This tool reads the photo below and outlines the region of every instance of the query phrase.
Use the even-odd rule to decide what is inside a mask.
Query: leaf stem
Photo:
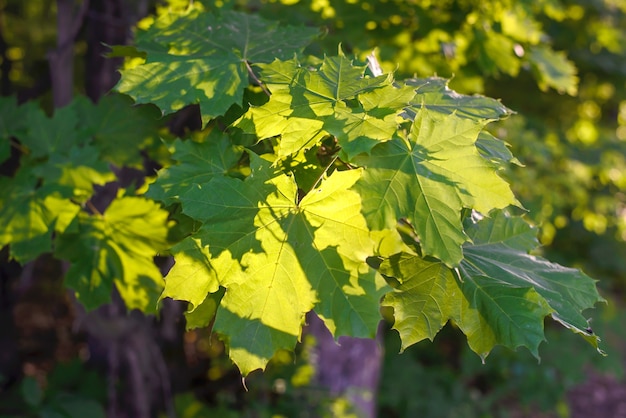
[[[270,92],[256,75],[253,71],[248,61],[246,59],[244,62],[246,66],[249,75],[254,81],[264,92],[267,96],[271,96]]]
[[[323,177],[326,173],[330,167],[338,158],[338,154],[336,154],[325,168],[323,171],[312,186],[307,192],[306,194],[310,193],[321,181]]]
[[[10,146],[18,150],[23,154],[27,155],[30,154],[30,150],[26,147],[22,145],[16,141],[12,138],[9,141]]]
[[[102,214],[95,206],[90,200],[86,202],[86,206],[92,211],[92,213],[99,215],[100,217]]]

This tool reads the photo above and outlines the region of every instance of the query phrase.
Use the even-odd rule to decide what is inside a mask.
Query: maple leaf
[[[464,233],[459,211],[464,207],[474,208],[484,214],[495,208],[501,208],[517,203],[507,183],[497,176],[495,167],[479,155],[474,143],[484,124],[454,114],[442,115],[423,108],[416,115],[408,138],[398,136],[373,148],[371,155],[362,155],[354,159],[355,163],[366,168],[363,176],[355,186],[363,200],[363,212],[372,230],[393,229],[401,218],[407,218],[414,227],[423,247],[425,254],[435,256],[450,266],[457,265],[463,257],[461,246],[467,239]]]
[[[158,179],[151,184],[146,196],[162,202],[167,206],[177,201],[179,196],[189,189],[194,184],[202,184],[208,182],[213,176],[226,174],[235,164],[242,155],[243,149],[230,143],[229,137],[218,130],[212,130],[201,142],[176,140],[171,147],[172,157],[177,164],[161,169],[158,173]]]
[[[78,128],[80,119],[74,107],[70,105],[56,110],[53,117],[47,117],[41,108],[31,108],[27,115],[28,128],[19,138],[22,144],[29,149],[28,157],[30,161],[47,157],[52,154],[64,154],[74,147],[80,147],[89,143],[91,139],[84,131]]]
[[[563,52],[557,52],[540,44],[540,46],[531,47],[528,59],[539,86],[542,91],[546,91],[551,87],[560,92],[565,92],[571,96],[575,96],[578,90],[579,77],[576,75],[577,69],[573,62],[569,61]]]
[[[299,51],[318,35],[318,30],[309,28],[288,26],[282,27],[263,19],[258,16],[230,11],[225,11],[216,16],[210,13],[191,11],[177,18],[170,14],[163,17],[164,22],[157,21],[154,27],[140,35],[136,49],[145,52],[146,63],[121,71],[122,77],[115,89],[134,98],[137,103],[152,103],[158,106],[165,115],[191,104],[199,104],[203,122],[224,114],[233,104],[242,105],[243,91],[248,85],[249,64],[269,62],[277,57],[287,59]]]
[[[56,242],[55,255],[72,263],[66,275],[66,285],[75,290],[78,299],[89,311],[110,301],[112,288],[115,286],[129,309],[138,309],[148,313],[156,312],[158,298],[163,288],[163,280],[160,271],[152,261],[158,250],[167,248],[168,213],[160,208],[155,202],[139,197],[125,197],[114,200],[103,215],[90,215],[82,211],[62,235],[57,237]]]
[[[366,66],[355,65],[341,53],[334,57],[326,56],[319,68],[302,67],[297,60],[279,61],[261,65],[261,77],[272,93],[269,102],[257,107],[253,106],[234,124],[247,132],[256,134],[259,139],[282,136],[277,151],[279,158],[310,148],[326,134],[334,135],[348,158],[363,152],[367,152],[379,142],[390,139],[397,128],[397,113],[409,103],[415,92],[409,87],[398,88],[393,85],[390,75],[371,77],[365,75]]]
[[[68,188],[53,184],[36,187],[38,179],[26,171],[21,171],[13,178],[0,176],[0,204],[0,249],[9,243],[11,257],[22,263],[35,259],[41,253],[49,252],[52,248],[52,232],[62,232],[80,210],[80,206],[68,200],[72,193]]]
[[[73,100],[71,106],[76,109],[80,122],[86,134],[93,138],[92,143],[97,149],[100,158],[119,166],[131,166],[141,168],[143,163],[142,150],[155,141],[158,136],[160,113],[156,107],[151,105],[138,106],[133,104],[131,99],[127,96],[119,94],[108,94],[100,99],[97,104],[92,103],[89,99],[79,96]]]
[[[464,244],[465,257],[456,270],[451,270],[440,261],[421,257],[413,253],[400,253],[386,259],[380,266],[381,273],[397,280],[394,284],[395,291],[385,295],[382,305],[394,308],[395,328],[401,336],[403,349],[426,338],[432,339],[448,320],[453,320],[466,335],[471,348],[484,359],[497,344],[513,349],[523,345],[538,358],[538,346],[544,339],[543,323],[545,316],[549,315],[568,328],[584,336],[594,347],[598,347],[598,338],[587,330],[587,323],[581,312],[604,300],[598,294],[593,280],[577,270],[566,268],[527,253],[538,245],[536,231],[520,218],[511,217],[500,211],[495,211],[491,216],[469,226],[468,233],[473,242]]]
[[[399,281],[394,287],[396,291],[386,294],[381,305],[392,307],[394,311],[394,323],[393,328],[399,332],[402,350],[426,338],[432,340],[450,318],[452,307],[452,301],[448,294],[447,288],[454,279],[451,270],[442,263],[431,260],[426,260],[414,254],[408,253],[398,253],[385,260],[380,267],[380,272],[386,276],[393,277]]]
[[[0,97],[0,164],[10,157],[11,151],[10,141],[12,137],[20,137],[28,127],[28,114],[38,107],[34,101],[30,101],[18,107],[16,96],[8,96],[6,97]]]
[[[552,317],[566,327],[579,334],[597,348],[599,340],[592,332],[588,331],[588,322],[581,312],[604,300],[600,296],[593,280],[579,270],[562,266],[539,257],[527,253],[538,246],[535,229],[519,218],[509,216],[502,212],[497,212],[490,217],[468,226],[466,230],[473,244],[466,245],[464,249],[465,259],[459,267],[461,278],[470,277],[487,277],[501,287],[526,288],[530,287],[547,302],[550,307]]]
[[[364,219],[360,213],[360,197],[349,189],[361,175],[359,170],[335,172],[298,202],[298,189],[293,179],[272,167],[270,163],[250,152],[252,173],[244,181],[227,177],[215,177],[205,184],[196,185],[180,197],[184,213],[205,223],[193,237],[208,248],[210,268],[226,291],[216,315],[215,330],[228,340],[230,356],[244,375],[255,369],[262,368],[278,349],[292,349],[299,337],[305,313],[312,309],[319,313],[335,336],[343,335],[374,336],[380,316],[378,312],[379,299],[386,290],[386,285],[364,262],[373,251],[373,244]],[[202,301],[207,294],[203,287],[193,299]]]

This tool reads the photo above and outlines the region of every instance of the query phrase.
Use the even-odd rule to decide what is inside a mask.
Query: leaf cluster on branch
[[[484,359],[495,345],[526,347],[537,357],[545,316],[550,316],[598,347],[598,340],[581,312],[602,300],[591,277],[530,254],[538,246],[534,228],[516,214],[520,204],[498,172],[516,161],[504,143],[484,130],[489,123],[509,116],[512,112],[494,98],[456,94],[441,77],[399,80],[348,58],[342,51],[319,58],[302,52],[319,35],[315,29],[278,25],[256,16],[230,11],[215,14],[193,9],[164,15],[138,34],[135,47],[113,47],[113,55],[129,57],[116,91],[129,95],[137,103],[152,103],[165,115],[198,104],[204,131],[167,143],[172,161],[160,171],[143,196],[132,196],[132,190],[121,190],[102,214],[91,205],[92,188],[114,179],[104,161],[121,166],[138,162],[119,150],[129,145],[146,150],[154,115],[152,106],[130,106],[124,96],[112,95],[96,106],[77,101],[48,118],[37,109],[0,101],[0,106],[37,120],[2,133],[22,151],[22,165],[13,177],[1,177],[0,220],[7,227],[0,233],[0,247],[10,243],[12,257],[24,262],[47,250],[72,263],[66,282],[89,309],[107,301],[114,286],[130,308],[155,311],[158,297],[189,301],[186,317],[190,327],[210,325],[227,343],[229,354],[244,376],[266,364],[279,349],[292,350],[300,338],[306,312],[315,311],[335,336],[373,337],[383,312],[390,308],[404,348],[435,335],[450,320],[466,334],[471,348]],[[176,261],[163,283],[151,257],[168,252]]]

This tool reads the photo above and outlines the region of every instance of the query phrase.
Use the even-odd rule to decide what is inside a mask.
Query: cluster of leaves
[[[79,98],[49,117],[33,101],[19,107],[11,97],[0,99],[0,161],[20,160],[18,167],[6,167],[10,175],[0,176],[0,223],[4,226],[0,232],[0,248],[10,244],[10,257],[22,263],[33,260],[42,253],[53,252],[56,257],[71,262],[65,284],[75,290],[80,300],[89,310],[110,301],[112,289],[116,288],[128,306],[148,312],[156,312],[155,300],[163,289],[162,275],[153,262],[153,257],[161,250],[167,248],[168,213],[151,200],[132,195],[132,190],[106,188],[106,184],[117,179],[111,166],[132,166],[142,164],[141,151],[156,137],[158,113],[152,107],[135,107],[127,97],[113,94],[95,105],[85,98]]]
[[[502,142],[483,130],[488,123],[511,114],[499,101],[480,96],[464,96],[449,90],[445,80],[434,78],[399,81],[338,55],[321,58],[297,55],[317,33],[309,29],[278,26],[254,16],[228,11],[215,15],[194,9],[180,13],[167,13],[138,34],[136,47],[113,50],[115,54],[133,57],[133,64],[124,70],[117,88],[140,102],[153,102],[166,114],[197,103],[208,135],[195,141],[176,141],[171,147],[175,164],[161,170],[146,195],[165,204],[188,235],[170,249],[176,263],[167,276],[163,296],[190,301],[187,319],[192,326],[208,325],[215,315],[214,329],[227,341],[230,356],[244,375],[265,365],[278,349],[292,349],[299,339],[305,313],[313,308],[335,336],[372,337],[380,318],[379,306],[391,307],[404,347],[426,338],[432,339],[445,323],[453,320],[467,336],[471,348],[484,358],[497,343],[512,348],[525,345],[534,355],[543,338],[543,320],[547,314],[596,345],[598,341],[580,312],[601,300],[590,277],[528,254],[537,246],[534,228],[503,209],[518,204],[507,184],[496,173],[514,159]],[[251,104],[240,109],[244,96]]]
[[[328,44],[343,39],[344,45],[363,57],[374,47],[380,48],[384,67],[406,74],[454,76],[450,85],[462,91],[481,92],[500,99],[521,114],[500,124],[497,135],[514,146],[518,158],[526,165],[522,168],[514,167],[505,176],[515,180],[511,187],[528,209],[533,220],[542,226],[540,233],[542,243],[548,245],[551,256],[581,265],[600,279],[605,287],[623,292],[626,267],[622,257],[607,258],[605,254],[624,254],[626,238],[625,197],[626,111],[624,80],[626,64],[626,2],[605,0],[584,2],[564,0],[511,3],[507,1],[477,2],[457,1],[437,2],[393,2],[394,7],[386,0],[335,2],[299,2],[291,7],[290,17],[315,22],[329,29]],[[261,10],[269,15],[275,13],[279,3],[268,1]],[[372,36],[360,36],[364,31]]]
[[[276,15],[278,9],[289,9],[289,20],[313,21],[329,30],[324,42],[327,46],[342,40],[343,46],[363,58],[374,48],[380,48],[383,68],[396,69],[398,74],[426,76],[435,73],[452,78],[450,86],[461,91],[482,92],[491,96],[503,98],[506,104],[523,115],[507,120],[497,135],[514,145],[516,155],[527,167],[512,170],[507,177],[514,179],[513,189],[530,211],[532,219],[542,225],[541,242],[550,245],[560,229],[566,243],[577,236],[577,248],[563,248],[563,259],[574,259],[608,279],[622,282],[626,266],[615,258],[608,267],[606,260],[589,258],[594,246],[602,247],[597,253],[623,252],[623,243],[626,239],[624,211],[625,170],[626,106],[623,79],[625,75],[626,2],[605,0],[589,2],[562,0],[530,2],[489,1],[408,2],[384,0],[352,1],[277,2],[269,0],[260,11],[267,16]],[[605,237],[579,236],[577,222],[586,230]],[[251,2],[239,1],[242,7]]]

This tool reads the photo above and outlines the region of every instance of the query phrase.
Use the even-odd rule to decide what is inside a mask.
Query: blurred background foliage
[[[151,1],[135,0],[126,3],[129,9],[166,13],[173,8],[197,7],[211,10],[234,8],[260,14],[268,18],[324,28],[324,37],[310,49],[312,53],[334,52],[340,43],[345,52],[363,61],[374,50],[383,68],[399,78],[437,76],[451,78],[450,87],[465,94],[482,94],[499,99],[518,114],[492,127],[492,133],[507,142],[522,165],[513,165],[505,173],[532,221],[540,225],[544,253],[554,261],[582,268],[597,280],[609,304],[593,314],[595,332],[603,337],[608,358],[602,358],[568,332],[547,329],[549,345],[543,344],[541,366],[527,352],[494,351],[484,366],[450,325],[432,342],[421,343],[399,356],[397,336],[390,332],[385,333],[385,361],[378,398],[381,416],[397,417],[412,416],[506,416],[506,411],[552,410],[555,416],[569,416],[566,391],[587,378],[591,370],[611,372],[620,377],[626,334],[622,326],[626,311],[622,306],[626,289],[626,0],[252,0],[187,0]],[[184,335],[188,361],[196,363],[199,386],[177,396],[175,406],[180,417],[198,417],[217,412],[220,416],[351,416],[345,401],[310,385],[313,372],[307,349],[315,341],[305,340],[296,358],[279,356],[265,374],[253,374],[248,380],[249,393],[235,388],[236,375],[211,335],[192,330]],[[56,1],[0,0],[0,95],[16,95],[21,102],[35,98],[47,106],[51,104],[47,54],[56,42]],[[72,382],[57,383],[49,367],[48,383],[24,379],[14,400],[30,416],[40,416]],[[76,93],[83,93],[85,41],[80,35],[75,42]],[[99,397],[84,392],[98,383],[91,377],[90,384],[74,394],[74,401],[98,410]],[[88,372],[72,373],[79,380]],[[10,395],[0,392],[0,401]]]

